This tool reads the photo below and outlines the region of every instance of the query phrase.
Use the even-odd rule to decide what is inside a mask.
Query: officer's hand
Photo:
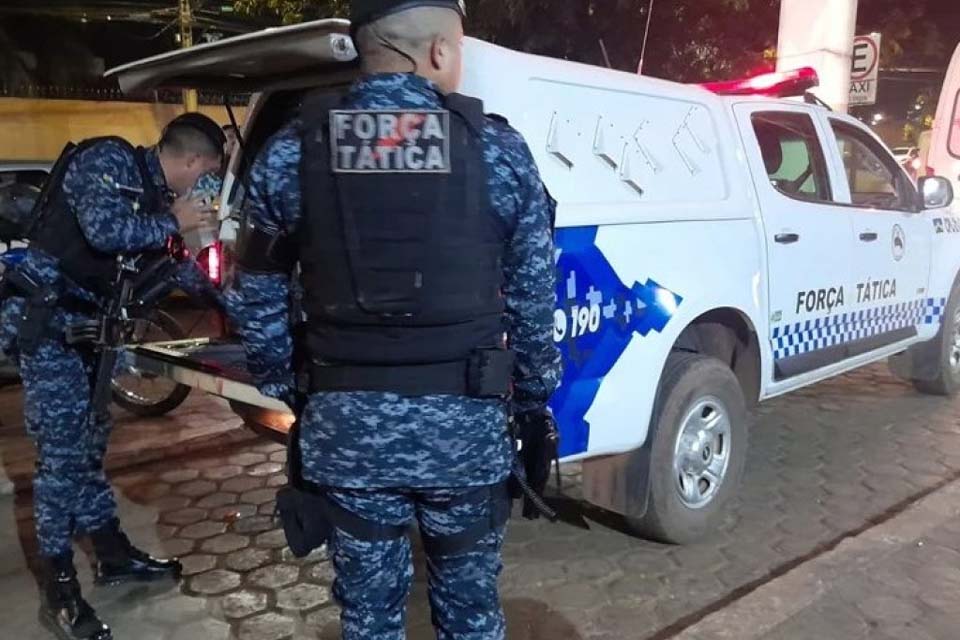
[[[205,203],[199,198],[187,196],[183,196],[176,199],[171,207],[172,212],[178,221],[181,234],[192,232],[201,229],[212,229],[216,224],[216,210],[209,204]]]

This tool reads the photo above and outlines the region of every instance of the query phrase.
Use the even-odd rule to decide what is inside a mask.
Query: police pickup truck
[[[565,372],[551,405],[561,427],[561,460],[582,462],[584,499],[625,516],[639,534],[678,544],[695,540],[714,528],[737,491],[746,456],[751,405],[882,359],[921,392],[952,395],[960,385],[960,219],[948,214],[953,191],[945,179],[925,178],[916,189],[884,144],[857,120],[831,111],[811,97],[791,101],[817,82],[811,69],[707,86],[691,86],[520,53],[468,38],[463,92],[483,98],[489,111],[504,115],[527,139],[547,185],[559,204],[556,223],[557,304],[554,337],[565,358]],[[223,197],[222,255],[228,255],[243,207],[244,181],[253,158],[268,137],[297,112],[303,93],[322,87],[339,92],[356,76],[355,52],[345,21],[328,20],[251,34],[145,60],[111,71],[126,91],[161,85],[255,92],[240,152],[233,158]],[[258,395],[245,371],[243,353],[236,343],[194,341],[143,346],[128,354],[135,366],[217,394],[260,414],[255,421],[283,429],[290,421],[286,406]]]

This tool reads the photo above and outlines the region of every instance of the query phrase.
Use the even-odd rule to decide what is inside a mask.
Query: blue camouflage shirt
[[[163,248],[170,236],[178,232],[178,221],[170,211],[145,211],[137,205],[137,191],[143,188],[142,178],[136,158],[129,147],[115,140],[106,139],[82,150],[71,160],[64,175],[62,188],[66,195],[67,202],[75,214],[84,237],[94,249],[107,253],[132,253]],[[44,252],[32,247],[18,269],[40,282],[55,283],[61,276],[56,259]],[[9,351],[18,328],[15,321],[19,313],[13,313],[14,306],[19,309],[23,301],[14,297],[0,316],[0,350]],[[213,294],[206,283],[199,277],[195,263],[183,263],[176,282],[189,292]],[[157,151],[151,148],[146,155],[147,171],[156,188],[165,193],[168,189]],[[68,286],[68,293],[82,299],[95,301],[94,294],[76,286]],[[62,328],[65,324],[75,321],[75,317],[61,310],[57,312],[53,324]]]
[[[306,477],[315,483],[346,488],[435,487],[478,486],[500,482],[508,476],[512,457],[504,402],[452,396],[402,397],[386,392],[316,393],[310,399],[302,419],[301,443]],[[545,403],[560,379],[560,357],[553,340],[554,258],[551,229],[552,203],[544,189],[532,156],[520,134],[506,124],[489,118],[483,132],[484,157],[489,169],[489,190],[494,207],[510,231],[505,254],[505,301],[511,347],[517,353],[518,369],[531,373],[516,381],[517,396],[532,406]],[[242,335],[250,368],[264,394],[287,400],[293,383],[289,321],[289,288],[286,276],[240,273],[227,297],[228,308]],[[247,213],[253,223],[266,230],[294,233],[302,213],[299,168],[301,152],[299,125],[295,121],[281,130],[269,140],[252,167],[248,188]],[[442,108],[442,99],[433,83],[412,74],[383,74],[360,78],[347,95],[344,108],[369,109]]]

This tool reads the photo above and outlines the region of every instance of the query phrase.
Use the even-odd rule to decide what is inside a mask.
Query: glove
[[[538,495],[542,495],[548,482],[552,463],[558,459],[559,433],[550,408],[542,408],[517,414],[514,419],[515,438],[522,443],[519,454],[521,470],[529,487]],[[528,519],[537,519],[541,514],[541,510],[528,495],[524,494],[523,516]]]

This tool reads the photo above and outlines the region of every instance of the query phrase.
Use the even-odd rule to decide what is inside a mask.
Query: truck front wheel
[[[914,379],[913,384],[917,390],[931,395],[950,396],[956,394],[960,387],[960,287],[955,286],[946,305],[940,331],[934,341],[924,346],[923,357],[929,358],[934,364],[934,377],[927,379]]]
[[[675,352],[668,359],[661,381],[651,423],[651,437],[649,493],[645,515],[638,518],[628,516],[628,523],[641,536],[667,543],[684,544],[698,541],[718,526],[725,516],[729,502],[738,489],[746,457],[749,427],[749,417],[743,392],[736,376],[727,365],[716,359],[695,353]]]

